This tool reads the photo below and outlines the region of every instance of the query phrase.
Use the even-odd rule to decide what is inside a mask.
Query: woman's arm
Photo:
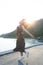
[[[35,38],[31,33],[24,28],[24,26],[22,26],[23,30],[29,35],[33,38]]]

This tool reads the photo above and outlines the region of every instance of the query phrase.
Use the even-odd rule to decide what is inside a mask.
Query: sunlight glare
[[[33,25],[35,21],[36,20],[27,20],[29,19],[26,20],[28,24],[29,23],[31,25]]]
[[[30,21],[26,19],[22,19],[19,23],[24,26],[24,27],[28,29],[28,27],[29,29],[32,25],[33,27],[34,21]]]

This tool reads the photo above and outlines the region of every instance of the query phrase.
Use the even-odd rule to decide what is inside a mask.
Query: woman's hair
[[[20,24],[17,28],[18,31],[21,32],[23,31],[22,26]]]
[[[20,24],[17,28],[17,35],[22,35],[23,30],[21,25]]]

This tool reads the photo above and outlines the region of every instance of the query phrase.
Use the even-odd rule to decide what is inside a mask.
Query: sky
[[[8,33],[16,29],[16,28],[19,24],[19,21],[23,19],[27,19],[29,23],[30,21],[32,24],[32,21],[37,20],[43,18],[43,0],[0,0],[0,35],[3,34]]]

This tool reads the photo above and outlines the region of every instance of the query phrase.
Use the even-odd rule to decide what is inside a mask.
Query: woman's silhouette
[[[29,53],[25,51],[25,42],[23,32],[24,31],[29,35],[33,37],[33,35],[28,32],[23,25],[20,24],[17,28],[17,35],[16,48],[15,47],[14,51],[19,51],[21,55],[18,59],[18,60],[22,60],[26,55],[28,57]],[[25,55],[23,55],[23,51],[25,54]]]

